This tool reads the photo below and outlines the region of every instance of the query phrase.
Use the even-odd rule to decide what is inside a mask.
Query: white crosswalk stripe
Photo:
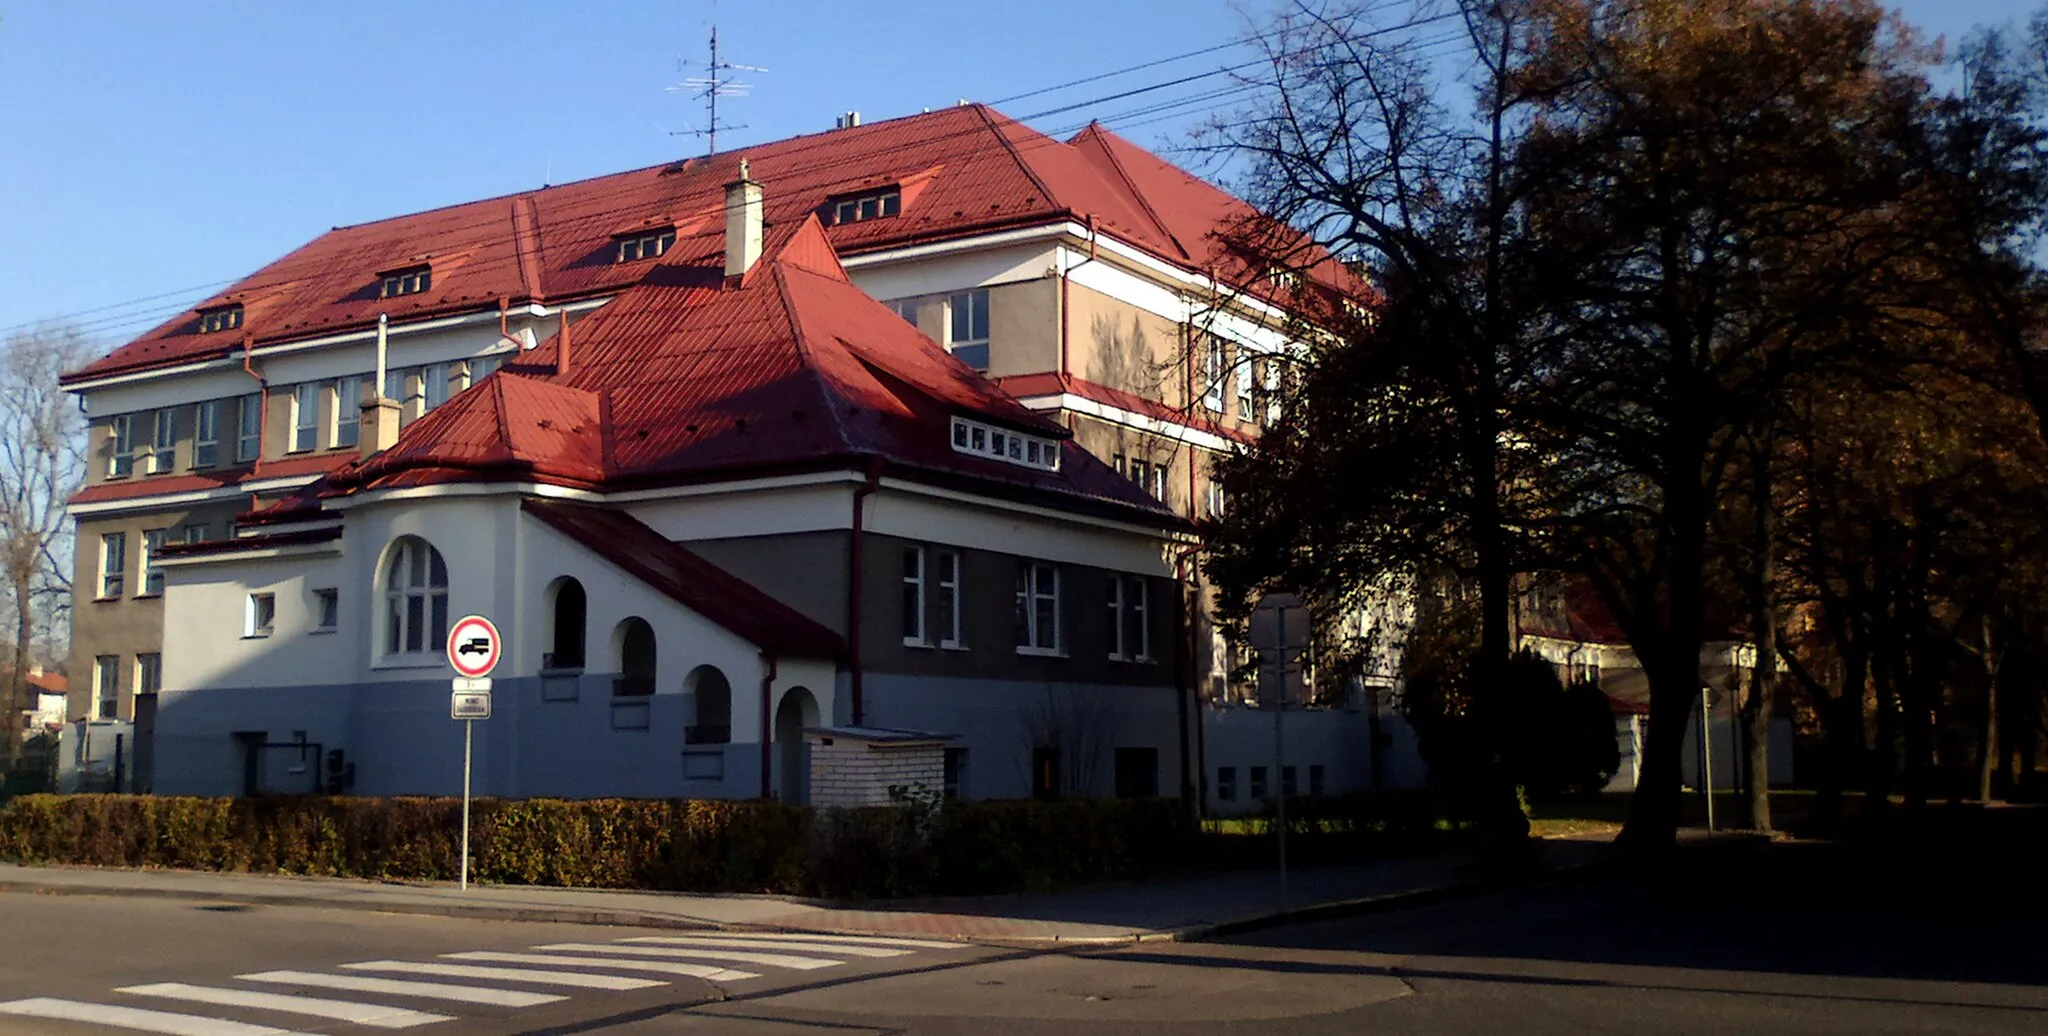
[[[538,950],[578,953],[625,954],[685,959],[723,960],[800,970],[812,970],[842,965],[844,960],[802,956],[708,949],[691,949],[620,944],[561,943],[536,946]]]
[[[619,976],[560,972],[539,969],[490,967],[432,962],[379,960],[342,964],[342,968],[352,970],[383,971],[484,979],[548,985],[556,985],[616,991],[647,988],[666,985],[662,980],[634,978]]]
[[[44,997],[0,1003],[0,1014],[89,1023],[172,1036],[308,1036],[289,1030],[217,1018]]]
[[[843,934],[770,932],[706,933],[705,937],[712,938],[734,937],[750,940],[765,940],[787,942],[825,942],[836,944],[846,943],[933,949],[963,949],[967,944],[956,942],[898,937]]]
[[[619,940],[624,943],[711,947],[725,947],[781,950],[793,952],[818,952],[870,958],[884,958],[910,955],[913,950],[844,943],[802,942],[714,936],[638,937]]]
[[[368,1003],[188,984],[175,981],[118,988],[116,992],[226,1006],[239,1006],[328,1018],[378,1028],[398,1029],[451,1020],[450,1016]]]
[[[522,1008],[567,1000],[563,995],[517,990],[497,989],[455,984],[391,979],[362,975],[283,970],[237,975],[239,980],[375,993],[453,1001],[495,1006]]]
[[[486,951],[470,951],[440,955],[447,959],[637,971],[682,975],[714,981],[733,981],[759,978],[759,974],[713,966],[677,962],[607,957],[593,957]]]

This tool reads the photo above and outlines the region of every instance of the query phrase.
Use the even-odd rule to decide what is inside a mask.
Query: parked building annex
[[[150,711],[176,667],[164,654],[162,544],[222,540],[237,514],[291,495],[356,456],[366,431],[357,409],[381,387],[409,425],[567,322],[572,345],[581,322],[645,278],[678,245],[722,235],[723,192],[739,156],[723,154],[333,231],[65,380],[92,413],[92,484],[75,500],[81,531],[74,669],[84,675],[73,713],[124,719]],[[962,361],[1187,519],[1221,505],[1208,458],[1251,434],[1268,413],[1265,389],[1278,375],[1262,358],[1286,346],[1272,296],[1244,288],[1263,279],[1210,237],[1217,224],[1246,211],[1240,203],[1097,127],[1055,142],[976,105],[748,148],[769,235],[815,213],[853,283],[894,309]],[[382,587],[377,577],[279,598],[274,622],[340,620]],[[367,384],[380,317],[385,320],[390,370],[381,386]],[[1069,754],[1069,782],[1109,786],[1114,763],[1079,765]],[[250,722],[244,734],[288,741],[303,727]],[[655,706],[689,699],[679,677],[657,681]],[[1158,678],[1215,685],[1205,649],[1191,671]],[[811,607],[812,619],[843,636],[846,609]],[[1164,617],[1179,597],[1163,589],[1148,607]],[[839,692],[810,687],[822,706],[847,700]],[[1161,574],[1191,574],[1184,551]],[[1154,665],[1165,675],[1172,654],[1161,644]],[[996,769],[969,763],[972,785]],[[891,583],[908,588],[905,554]],[[1169,787],[1179,764],[1160,763]],[[850,672],[877,671],[865,657]]]

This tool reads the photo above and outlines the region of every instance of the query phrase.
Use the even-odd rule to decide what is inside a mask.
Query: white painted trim
[[[1150,526],[1104,518],[932,486],[917,482],[884,476],[880,483],[881,488],[897,491],[1027,515],[1149,537],[1159,537],[1162,531],[1162,526]],[[1192,534],[1170,533],[1163,538],[1170,540],[1181,538],[1193,543]]]
[[[1228,453],[1240,444],[1216,434],[1103,403],[1072,393],[1019,398],[1019,403],[1035,411],[1068,410],[1216,452]]]
[[[539,483],[509,481],[505,482],[464,482],[368,491],[324,501],[324,509],[339,512],[375,505],[418,500],[511,495],[527,495],[587,503],[600,504],[608,499],[602,494]]]
[[[213,552],[191,557],[166,557],[153,560],[156,566],[164,569],[194,567],[223,561],[241,562],[289,557],[340,555],[342,548],[339,538],[317,543],[258,546]]]

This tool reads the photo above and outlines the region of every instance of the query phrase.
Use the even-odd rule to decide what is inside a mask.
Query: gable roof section
[[[1252,214],[1244,203],[1097,126],[1060,142],[981,105],[968,105],[817,134],[331,230],[65,378],[65,383],[234,355],[245,348],[371,327],[380,311],[399,321],[495,309],[499,301],[553,303],[616,293],[641,283],[649,263],[616,263],[618,236],[668,226],[676,231],[670,255],[693,264],[723,257],[723,185],[734,178],[740,157],[766,187],[765,216],[771,226],[795,226],[836,198],[897,186],[902,196],[901,215],[828,227],[825,235],[838,254],[853,254],[1092,216],[1099,230],[1191,271],[1217,267],[1208,237],[1222,219]],[[381,298],[379,273],[423,264],[432,267],[430,288],[415,295]],[[227,304],[244,306],[243,325],[234,332],[200,333],[197,311]]]
[[[838,659],[845,654],[845,644],[840,635],[690,551],[622,511],[532,498],[521,501],[523,511],[686,607],[766,651],[783,656]]]

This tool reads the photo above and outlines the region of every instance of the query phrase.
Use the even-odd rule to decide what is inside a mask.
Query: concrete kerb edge
[[[516,906],[470,903],[387,903],[316,896],[226,894],[180,889],[129,888],[106,886],[94,887],[0,879],[0,892],[18,892],[41,895],[96,896],[157,899],[250,906],[290,906],[425,916],[441,916],[476,919],[645,927],[684,930],[715,930],[730,927],[713,921],[611,910],[576,908]]]

